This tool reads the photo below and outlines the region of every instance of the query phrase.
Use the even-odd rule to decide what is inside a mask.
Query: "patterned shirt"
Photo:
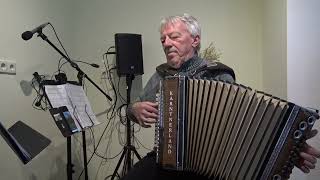
[[[166,64],[161,65],[157,67],[157,70],[148,81],[146,85],[143,90],[135,101],[128,106],[127,113],[129,118],[136,122],[136,118],[133,115],[131,109],[134,102],[141,102],[145,101],[156,102],[156,95],[159,91],[160,81],[164,79],[167,76],[179,75],[184,76],[196,78],[207,79],[213,79],[233,83],[235,80],[233,76],[229,73],[225,71],[216,71],[218,72],[212,71],[208,72],[204,71],[200,71],[200,74],[198,71],[205,67],[213,63],[207,62],[209,61],[204,60],[197,56],[193,56],[192,58],[183,63],[179,69],[172,69]],[[163,68],[159,68],[162,66]]]
[[[232,83],[235,81],[233,77],[227,72],[212,72],[208,73],[202,72],[197,74],[193,74],[198,70],[203,67],[205,67],[209,64],[210,64],[208,61],[204,60],[197,56],[194,56],[183,64],[180,68],[170,73],[169,72],[163,75],[157,71],[154,73],[147,83],[141,94],[139,96],[135,101],[135,102],[140,101],[148,101],[155,102],[156,93],[158,93],[160,82],[165,76],[176,75],[205,79],[213,79],[222,81],[226,81]]]

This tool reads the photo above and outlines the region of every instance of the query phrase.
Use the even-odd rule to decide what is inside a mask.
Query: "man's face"
[[[161,31],[161,35],[160,39],[166,56],[167,62],[170,66],[177,69],[178,68],[186,61],[194,55],[195,51],[195,47],[199,44],[200,40],[199,36],[193,37],[187,29],[186,25],[183,22],[179,21],[174,24],[168,23]]]

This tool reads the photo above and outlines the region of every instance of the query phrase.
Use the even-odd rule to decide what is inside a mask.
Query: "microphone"
[[[31,39],[34,33],[38,33],[42,31],[43,28],[49,24],[51,23],[48,22],[46,23],[45,23],[41,25],[30,31],[26,31],[21,35],[22,39],[27,41],[27,40]]]

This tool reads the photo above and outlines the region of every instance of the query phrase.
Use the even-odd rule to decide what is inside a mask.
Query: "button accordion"
[[[193,172],[211,179],[234,179],[245,180],[249,179],[276,180],[288,179],[295,164],[300,160],[299,153],[302,149],[305,141],[314,123],[319,117],[317,111],[301,107],[268,94],[241,85],[212,80],[196,79],[189,79],[182,76],[177,77],[168,77],[160,82],[160,92],[157,98],[159,103],[159,118],[155,129],[156,135],[155,137],[157,164],[164,169]]]

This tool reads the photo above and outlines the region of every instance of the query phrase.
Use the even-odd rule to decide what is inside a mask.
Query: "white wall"
[[[320,14],[319,10],[320,6],[320,1],[316,0],[307,0],[303,1],[297,0],[289,0],[287,4],[287,10],[288,14],[287,19],[288,35],[287,33],[288,45],[287,54],[288,58],[287,63],[287,76],[288,98],[289,100],[306,107],[311,107],[319,109],[320,105],[320,98],[319,91],[320,93],[319,76],[320,56],[319,52],[320,42],[320,22],[319,18]],[[307,176],[300,173],[295,174],[297,179],[315,180],[320,178],[320,166],[318,162],[315,170],[314,170]],[[318,135],[309,142],[309,143],[318,148],[320,148],[320,136]],[[319,131],[319,122],[315,126]]]
[[[147,1],[143,0],[129,1],[119,1],[113,0],[105,1],[99,0],[92,2],[82,0],[75,4],[74,8],[75,18],[74,23],[76,31],[74,31],[74,55],[94,61],[99,62],[103,53],[105,53],[108,47],[114,45],[114,34],[118,32],[125,32],[142,34],[143,42],[143,48],[144,66],[145,74],[142,76],[142,81],[134,82],[144,85],[153,72],[156,66],[166,61],[159,40],[159,35],[158,28],[160,19],[165,16],[179,14],[186,12],[191,14],[198,18],[203,29],[202,34],[202,47],[206,47],[210,42],[214,42],[217,48],[222,51],[222,62],[234,68],[236,73],[238,82],[245,84],[258,89],[262,89],[261,58],[261,36],[260,14],[261,6],[260,1],[251,0],[231,1],[232,0],[224,1],[219,0],[211,1],[181,1],[183,0],[171,1],[167,0],[161,1]],[[137,135],[146,147],[152,148],[153,142],[153,128],[141,130]],[[93,105],[96,110],[101,111],[105,100],[98,93],[93,91],[95,95],[91,96],[95,100]],[[113,169],[112,166],[105,171],[100,171],[100,178],[111,173]],[[115,141],[112,146],[113,154],[119,151],[119,147]],[[141,148],[138,150],[143,156],[148,150]],[[99,73],[91,74],[98,79]],[[96,171],[94,164],[92,170]],[[117,163],[117,159],[111,162]],[[141,77],[137,77],[138,81]]]
[[[226,0],[213,0],[195,1],[175,0],[152,1],[138,0],[133,1],[113,0],[105,1],[101,0],[91,1],[78,0],[73,9],[75,16],[74,23],[76,31],[74,31],[74,55],[94,61],[99,62],[103,53],[105,53],[108,47],[114,45],[114,34],[120,32],[138,33],[142,34],[143,42],[143,53],[145,74],[141,77],[137,77],[138,82],[134,83],[144,86],[154,71],[156,66],[166,61],[159,40],[159,35],[158,28],[160,19],[165,16],[179,14],[186,12],[191,14],[198,18],[202,27],[202,47],[207,47],[211,41],[222,53],[222,62],[234,68],[238,82],[258,89],[262,89],[261,38],[261,19],[260,15],[261,5],[260,1],[252,0],[244,0],[238,1]],[[153,128],[149,129],[142,129],[137,135],[145,146],[152,149],[154,132]],[[91,96],[94,101],[93,107],[98,111],[102,111],[103,104],[106,103],[103,97],[96,92],[92,91],[95,95]],[[112,167],[102,167],[107,170],[99,172],[101,178],[109,174],[114,169]],[[119,151],[119,146],[115,140],[112,146],[113,154]],[[92,172],[95,172],[100,160],[93,162]],[[141,147],[138,151],[143,155],[148,151]],[[99,73],[93,74],[97,79]],[[110,162],[117,163],[116,159]]]
[[[287,91],[286,83],[287,79],[286,54],[287,56],[286,47],[287,42],[286,35],[287,32],[286,21],[287,14],[286,9],[286,0],[268,0],[263,2],[262,17],[261,21],[262,25],[262,49],[261,47],[262,55],[262,64],[263,90],[273,95],[281,98],[286,99],[287,95],[286,89]]]
[[[52,48],[39,38],[34,38],[27,42],[22,41],[20,37],[21,33],[45,22],[50,21],[55,27],[65,47],[73,58],[79,58],[102,65],[102,55],[110,45],[114,45],[114,33],[120,32],[139,33],[143,35],[143,50],[145,75],[136,78],[134,91],[137,92],[154,71],[155,67],[165,61],[159,38],[158,26],[161,17],[169,15],[187,12],[197,17],[202,25],[202,47],[207,47],[211,41],[222,53],[221,61],[234,68],[239,82],[257,89],[262,89],[261,34],[261,13],[262,5],[261,1],[251,0],[216,0],[190,1],[180,0],[172,1],[168,0],[158,1],[138,0],[134,1],[114,0],[101,0],[87,1],[83,0],[55,1],[31,0],[27,1],[9,0],[1,0],[0,15],[1,23],[0,34],[1,38],[0,45],[0,57],[15,60],[17,64],[18,73],[14,76],[0,74],[1,91],[0,96],[1,101],[0,120],[7,128],[18,120],[22,120],[52,140],[52,144],[34,160],[24,167],[0,137],[0,157],[1,163],[0,168],[2,179],[65,179],[66,147],[65,140],[55,126],[48,112],[41,112],[32,109],[31,105],[34,95],[27,97],[23,95],[19,85],[20,80],[31,80],[33,71],[37,71],[41,74],[55,72],[59,56]],[[101,162],[100,158],[95,158],[90,164],[89,169],[90,177],[99,179],[103,179],[112,172],[117,159]],[[88,84],[88,95],[95,111],[99,113],[106,109],[110,103],[96,90]],[[136,135],[141,139],[143,144],[149,148],[153,147],[153,128],[147,130],[143,129]],[[74,160],[78,174],[81,167],[81,151],[78,143],[75,139]],[[96,70],[81,66],[96,82],[100,82],[100,74],[102,70]],[[111,146],[111,154],[117,154],[121,148],[118,141],[117,133],[114,134]],[[98,118],[105,123],[95,128],[96,140],[108,121],[103,115]],[[54,41],[53,32],[47,26],[44,31]],[[107,146],[105,137],[100,149],[101,153]],[[140,147],[139,152],[143,156],[148,151]],[[67,69],[68,75],[73,75],[74,70]],[[92,142],[88,136],[88,146],[92,147]]]
[[[0,20],[1,24],[0,33],[0,58],[8,59],[16,61],[17,65],[17,75],[8,75],[0,74],[0,81],[1,85],[0,96],[0,120],[7,128],[19,120],[24,122],[44,135],[52,140],[52,144],[31,162],[24,166],[1,137],[0,140],[0,156],[1,166],[0,164],[1,179],[59,179],[65,177],[65,162],[66,152],[65,139],[61,136],[48,113],[34,110],[31,106],[35,93],[31,96],[24,96],[19,84],[21,80],[31,80],[33,72],[38,71],[40,75],[55,71],[59,57],[46,43],[39,38],[34,37],[27,42],[21,39],[21,33],[27,30],[30,30],[43,23],[49,21],[54,25],[66,47],[71,47],[70,36],[70,28],[68,25],[71,17],[70,6],[70,1],[56,0],[58,1],[40,0],[21,1],[17,0],[0,0]],[[43,31],[55,44],[56,42],[52,32],[48,26]]]

